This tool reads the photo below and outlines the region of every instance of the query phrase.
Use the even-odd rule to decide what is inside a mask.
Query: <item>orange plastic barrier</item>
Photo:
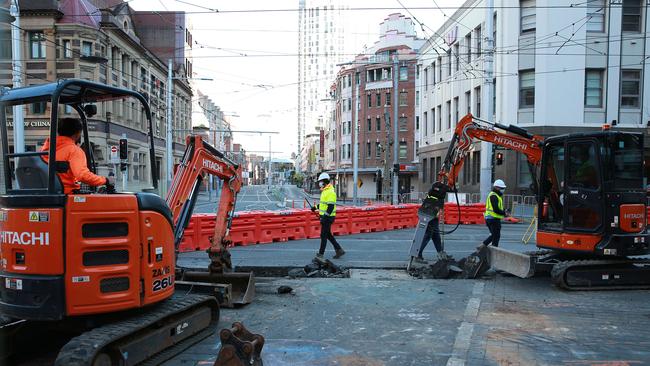
[[[320,224],[318,216],[308,209],[290,209],[281,211],[244,211],[235,213],[232,222],[229,238],[235,246],[280,242],[320,237]],[[337,207],[337,215],[331,231],[335,235],[344,235],[391,230],[416,227],[418,221],[417,214],[420,204],[402,204],[397,206],[383,205],[375,205],[354,207],[342,206]],[[213,234],[215,225],[215,214],[195,214],[190,221],[179,248],[181,252],[204,250],[210,246],[210,239]],[[460,216],[457,205],[453,203],[446,203],[443,216],[445,224],[485,224],[483,215],[485,208],[483,204],[460,205]],[[650,207],[648,213],[650,221]]]

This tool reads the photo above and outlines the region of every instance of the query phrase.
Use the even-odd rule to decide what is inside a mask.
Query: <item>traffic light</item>
[[[127,139],[120,139],[119,142],[119,156],[121,160],[125,160],[128,159],[128,148]]]
[[[503,153],[499,152],[496,154],[495,161],[496,159],[496,165],[502,165],[503,163]]]

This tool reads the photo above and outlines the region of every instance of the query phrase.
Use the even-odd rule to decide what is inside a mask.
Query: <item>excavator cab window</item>
[[[540,205],[538,209],[540,227],[544,229],[561,231],[563,227],[563,210],[565,196],[564,189],[564,175],[565,153],[564,142],[550,145],[545,147],[545,157],[543,163],[541,183],[541,194]]]
[[[601,199],[601,173],[599,168],[600,154],[595,141],[573,142],[568,144],[567,179],[567,186],[565,190],[567,195],[566,202],[566,212],[567,216],[566,227],[568,229],[580,231],[592,231],[598,228],[601,223],[601,214],[603,209],[603,205]]]

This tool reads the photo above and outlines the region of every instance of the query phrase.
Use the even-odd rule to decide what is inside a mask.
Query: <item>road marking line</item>
[[[455,340],[452,352],[452,356],[448,359],[447,366],[464,366],[466,362],[466,357],[470,347],[474,328],[474,322],[478,314],[480,308],[481,296],[483,293],[485,284],[481,282],[477,282],[474,286],[472,292],[473,297],[469,299],[464,313],[463,321],[460,325]]]

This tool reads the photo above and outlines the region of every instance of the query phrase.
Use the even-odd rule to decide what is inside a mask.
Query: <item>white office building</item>
[[[299,0],[298,91],[297,152],[298,162],[298,168],[303,171],[307,171],[309,163],[300,158],[305,154],[302,150],[310,147],[305,145],[305,136],[324,128],[330,116],[330,107],[329,94],[331,83],[335,78],[338,70],[337,64],[341,63],[345,59],[344,34],[344,28],[346,13],[341,0]]]
[[[426,190],[434,180],[443,160],[457,121],[469,112],[485,120],[516,125],[532,133],[547,136],[600,129],[606,122],[614,128],[646,132],[650,124],[650,40],[646,37],[650,30],[648,3],[643,0],[593,0],[577,3],[571,0],[558,1],[512,0],[496,1],[492,14],[485,10],[485,0],[467,0],[423,47],[418,59],[416,89],[416,114],[419,128],[415,132],[419,147],[416,157],[419,161],[421,190]],[[503,178],[513,194],[530,194],[530,176],[525,158],[513,152],[496,150],[503,156],[503,164],[494,164],[492,178]],[[481,148],[478,142],[467,159],[459,180],[460,191],[471,193],[479,192]],[[494,32],[490,35],[496,40],[492,84],[484,64],[487,47],[486,19],[494,23]],[[486,86],[496,85],[493,100],[486,100]],[[488,102],[494,106],[494,115],[487,116]]]

